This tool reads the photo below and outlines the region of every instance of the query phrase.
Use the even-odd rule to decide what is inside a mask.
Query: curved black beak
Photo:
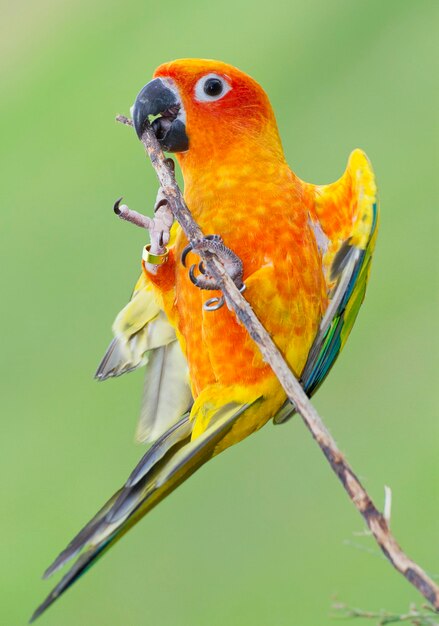
[[[152,122],[152,127],[163,150],[170,152],[182,152],[189,149],[189,140],[186,133],[186,128],[183,119],[183,108],[176,89],[172,89],[163,79],[156,78],[143,87],[136,98],[133,109],[133,123],[139,139],[142,134],[149,116],[161,115]]]

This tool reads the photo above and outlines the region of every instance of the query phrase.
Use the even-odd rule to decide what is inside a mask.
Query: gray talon
[[[218,256],[218,257],[223,263],[225,269],[237,286],[240,288],[242,284],[243,267],[241,259],[230,249],[225,246],[221,237],[218,235],[213,234],[207,236],[193,244],[191,249],[195,252],[209,252]],[[214,279],[210,279],[211,287],[203,287],[201,288],[216,290],[218,286]],[[200,269],[201,273],[205,274],[204,264]],[[182,252],[184,254],[186,250]]]
[[[118,215],[119,215],[121,211],[120,210],[120,204],[123,198],[123,196],[116,200],[114,204],[113,209],[117,216]]]
[[[210,299],[206,301],[203,305],[204,310],[209,311],[214,311],[219,309],[223,306],[225,301],[223,295],[219,298],[215,297]]]
[[[181,262],[184,267],[186,267],[186,260],[187,256],[189,253],[193,248],[192,244],[190,242],[184,249],[181,254]]]
[[[198,253],[203,252],[208,252],[217,256],[222,262],[226,271],[230,276],[242,294],[245,289],[242,279],[243,275],[243,264],[239,257],[230,249],[225,246],[221,237],[218,235],[213,234],[187,245],[184,249],[181,255],[181,262],[185,267],[186,258],[190,251]],[[215,279],[207,274],[206,268],[204,262],[200,261],[198,268],[200,275],[196,276],[195,272],[197,265],[192,265],[189,270],[189,277],[192,283],[199,288],[205,290],[215,290],[219,289],[219,285]],[[222,307],[225,301],[223,296],[212,298],[206,301],[202,307],[207,311],[215,311]]]
[[[189,277],[191,281],[194,285],[198,286],[198,280],[196,276],[195,275],[195,265],[192,265],[189,270]],[[183,264],[184,266],[184,263]]]
[[[209,290],[216,289],[216,287],[212,285],[214,281],[208,277],[203,274],[197,277],[195,274],[196,265],[195,264],[190,267],[189,272],[189,277],[192,283],[199,288],[205,290]]]

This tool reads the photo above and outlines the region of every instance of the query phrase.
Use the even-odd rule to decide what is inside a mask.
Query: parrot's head
[[[135,101],[133,109],[133,120],[137,135],[141,136],[147,120],[155,116],[152,126],[163,150],[176,153],[183,168],[191,164],[198,167],[216,157],[222,162],[230,154],[239,151],[245,153],[245,148],[256,149],[263,146],[281,155],[282,151],[275,118],[268,98],[261,86],[249,76],[232,66],[218,61],[197,59],[182,59],[161,65],[154,73],[154,78],[142,88]]]

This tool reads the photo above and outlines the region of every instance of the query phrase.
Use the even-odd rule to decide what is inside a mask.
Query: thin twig
[[[332,617],[339,620],[352,619],[356,618],[370,620],[379,620],[376,626],[386,626],[392,624],[408,623],[414,626],[439,626],[438,622],[431,610],[428,606],[424,605],[420,608],[425,610],[423,611],[417,609],[415,605],[411,605],[407,613],[401,614],[392,613],[383,610],[379,611],[367,611],[355,608],[351,608],[343,603],[335,602],[332,607],[336,612]]]
[[[279,380],[289,399],[299,413],[347,492],[354,505],[362,515],[381,549],[390,563],[439,611],[439,587],[421,568],[404,553],[391,533],[385,518],[378,510],[343,455],[314,407],[284,360],[282,355],[257,317],[250,305],[241,294],[217,257],[211,253],[199,251],[210,274],[220,286],[229,308],[233,309],[238,319],[245,327]],[[140,139],[149,156],[172,213],[182,228],[189,242],[196,243],[204,234],[193,219],[184,201],[183,197],[156,137],[148,123]],[[131,120],[119,115],[116,120],[132,126]]]

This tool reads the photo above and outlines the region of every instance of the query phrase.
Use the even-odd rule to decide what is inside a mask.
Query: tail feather
[[[167,432],[158,439],[151,447],[144,456],[130,475],[125,486],[133,486],[142,479],[167,452],[177,443],[191,434],[192,424],[189,419],[189,413],[186,413],[181,420],[169,428]]]
[[[42,576],[45,580],[62,567],[79,553],[95,533],[100,524],[108,512],[114,505],[123,491],[123,487],[116,492],[98,512],[71,541],[68,545],[58,556],[50,566],[46,570]]]
[[[117,541],[138,521],[158,503],[214,455],[217,444],[231,429],[236,421],[254,403],[242,405],[230,403],[218,411],[214,421],[203,434],[190,442],[186,428],[188,417],[183,418],[179,424],[184,437],[177,441],[171,437],[173,444],[166,449],[166,443],[162,443],[162,455],[157,454],[158,450],[153,451],[154,446],[149,451],[155,458],[154,464],[146,470],[148,452],[140,463],[141,469],[136,468],[126,483],[104,506],[99,512],[78,534],[47,570],[48,576],[88,546],[85,551],[32,615],[31,622],[35,620],[111,547]],[[175,427],[169,431],[175,434]]]
[[[69,588],[82,574],[86,572],[111,545],[111,539],[106,543],[104,543],[96,549],[89,549],[80,556],[72,567],[55,587],[41,604],[35,611],[30,618],[29,623],[33,622]]]
[[[118,509],[122,500],[131,492],[128,488],[133,486],[146,476],[155,465],[179,442],[187,439],[191,431],[191,424],[187,413],[183,418],[166,433],[147,451],[131,474],[123,487],[117,491],[87,524],[72,540],[44,573],[43,578],[47,578],[57,571],[78,554],[96,533],[102,522],[110,512]]]

